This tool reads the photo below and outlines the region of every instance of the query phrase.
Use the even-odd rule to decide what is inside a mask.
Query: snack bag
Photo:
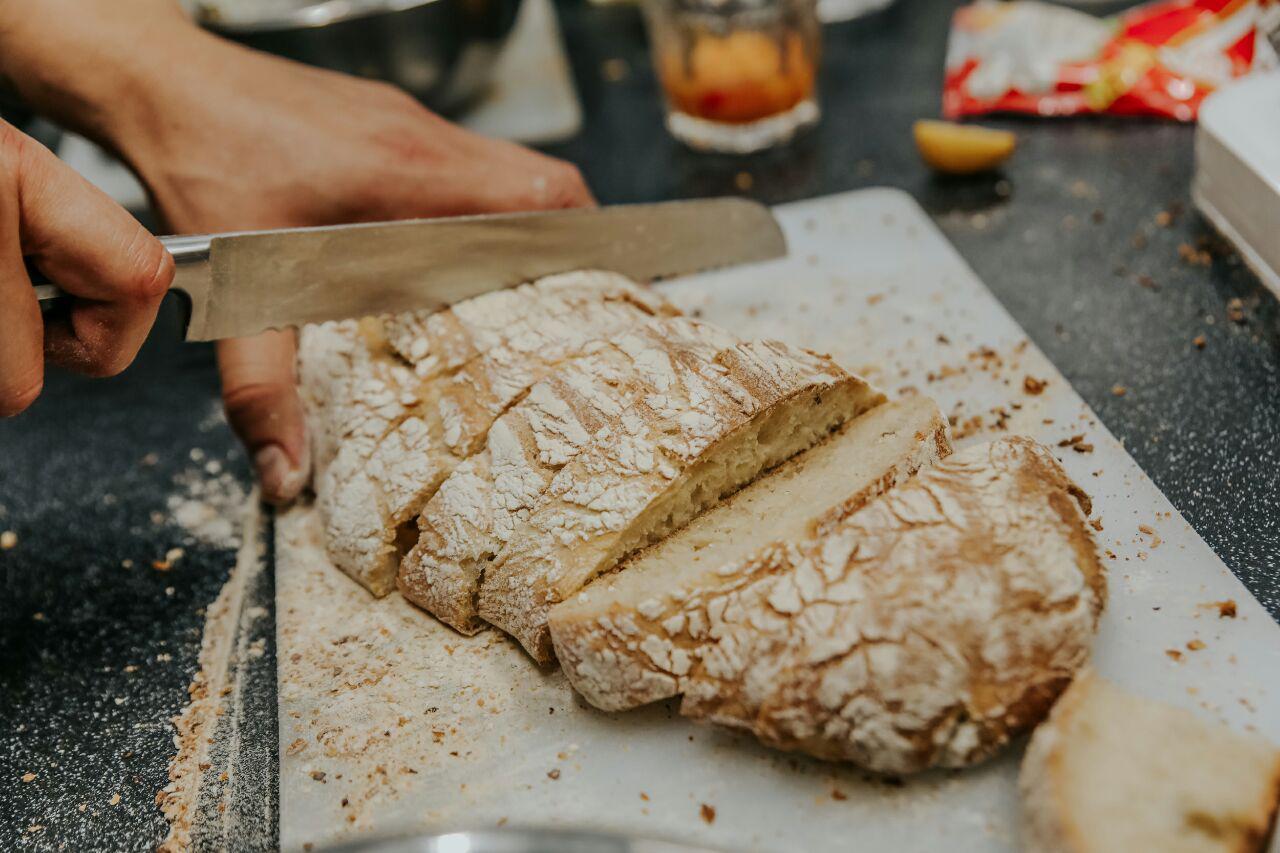
[[[1278,57],[1267,36],[1280,8],[1280,0],[1162,0],[1137,6],[1113,18],[1102,19],[1071,9],[1028,0],[1004,3],[980,0],[955,12],[948,46],[943,99],[943,113],[948,119],[994,112],[1026,113],[1047,116],[1099,113],[1159,116],[1188,122],[1195,118],[1201,100],[1215,89],[1258,68],[1276,66]]]

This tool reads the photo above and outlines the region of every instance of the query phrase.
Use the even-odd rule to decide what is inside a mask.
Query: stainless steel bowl
[[[317,66],[394,83],[438,111],[454,114],[476,100],[488,84],[497,56],[514,23],[521,0],[332,0],[294,3],[204,0],[197,5],[197,19],[207,28],[242,44]]]

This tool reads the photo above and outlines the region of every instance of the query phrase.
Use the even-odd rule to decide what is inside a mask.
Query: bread
[[[825,358],[772,341],[737,345],[718,354],[714,362],[673,372],[662,391],[646,395],[559,472],[483,578],[476,606],[481,617],[513,635],[540,664],[553,660],[547,621],[548,610],[633,552],[667,536],[702,511],[790,457],[816,443],[841,424],[885,400],[878,391]]]
[[[976,763],[1040,719],[1084,661],[1105,599],[1105,578],[1087,525],[1087,499],[1071,483],[1049,451],[1027,438],[1008,438],[951,455],[834,524],[810,541],[768,546],[702,591],[682,589],[679,600],[658,595],[613,618],[639,649],[676,681],[684,714],[752,732],[767,745],[897,774]]]
[[[412,540],[400,526],[411,520],[451,470],[481,443],[489,424],[538,380],[594,342],[674,310],[662,300],[620,276],[607,273],[576,273],[548,278],[514,290],[493,292],[440,313],[332,326],[304,334],[301,368],[312,433],[318,436],[315,459],[317,503],[325,525],[329,555],[338,566],[378,596],[391,591],[400,557]]]
[[[1019,782],[1024,810],[1024,849],[1037,853],[1122,853],[1129,851],[1163,851],[1167,853],[1259,853],[1266,849],[1269,835],[1274,832],[1280,798],[1280,749],[1259,737],[1243,735],[1203,720],[1193,713],[1131,695],[1086,669],[1059,700],[1047,721],[1034,732],[1024,759]]]
[[[595,707],[615,712],[680,694],[680,676],[687,674],[681,653],[667,647],[682,629],[681,602],[691,595],[743,584],[744,574],[770,566],[756,555],[771,545],[808,542],[888,489],[900,484],[918,470],[951,452],[946,422],[933,401],[923,397],[910,397],[878,406],[843,426],[835,434],[700,516],[679,532],[622,563],[618,572],[600,578],[552,609],[549,622],[555,652],[573,687]],[[666,626],[652,622],[665,616],[676,621]]]
[[[560,469],[573,460],[601,429],[616,423],[641,395],[658,392],[657,384],[678,365],[712,362],[718,352],[738,342],[729,334],[713,326],[683,318],[657,319],[586,355],[566,362],[553,374],[532,387],[526,397],[497,420],[488,432],[486,447],[458,466],[426,505],[418,521],[419,539],[402,563],[397,580],[401,593],[464,634],[473,634],[483,626],[476,613],[475,599],[482,575]]]

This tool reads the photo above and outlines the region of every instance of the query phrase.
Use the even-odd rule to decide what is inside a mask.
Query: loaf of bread
[[[653,318],[677,313],[661,299],[620,276],[607,273],[576,273],[548,278],[513,290],[492,292],[440,313],[324,326],[303,331],[300,369],[311,428],[316,440],[315,479],[317,502],[325,525],[329,555],[338,566],[379,596],[392,590],[401,555],[413,541],[401,526],[414,518],[452,468],[481,446],[490,424],[532,385],[592,344]]]
[[[916,396],[880,405],[848,423],[830,437],[693,520],[687,527],[623,562],[617,571],[602,577],[551,610],[549,621],[555,653],[573,687],[595,707],[610,711],[624,710],[681,694],[680,680],[692,662],[680,649],[683,624],[682,603],[694,594],[705,595],[718,586],[731,587],[743,584],[744,574],[771,566],[757,558],[767,548],[813,540],[866,503],[951,452],[946,421],[932,400]]]
[[[547,617],[549,609],[633,552],[664,538],[702,511],[799,452],[815,444],[840,425],[884,401],[883,394],[826,358],[773,341],[731,346],[694,370],[673,370],[660,391],[646,395],[559,472],[483,577],[476,606],[481,617],[513,635],[540,664],[553,660]]]
[[[1260,737],[1242,735],[1187,711],[1131,695],[1086,669],[1060,698],[1047,721],[1034,732],[1023,762],[1019,784],[1023,800],[1024,848],[1031,853],[1127,853],[1131,851],[1160,851],[1170,853],[1263,853],[1275,828],[1280,800],[1280,749]]]
[[[427,504],[419,519],[420,537],[401,565],[397,585],[406,597],[461,632],[472,635],[484,625],[476,613],[475,599],[484,573],[556,475],[603,430],[615,424],[644,395],[658,393],[667,378],[694,370],[696,365],[712,363],[717,353],[738,343],[731,335],[713,326],[684,318],[657,319],[602,344],[594,351],[565,363],[554,373],[532,387],[526,397],[494,422],[488,433],[486,446],[455,469]]]
[[[611,632],[622,633],[660,672],[649,691],[683,693],[681,713],[752,732],[767,745],[892,773],[969,765],[989,756],[1012,737],[1039,721],[1085,660],[1105,597],[1105,579],[1087,523],[1087,502],[1047,449],[1027,439],[1009,438],[952,455],[803,541],[769,545],[726,570],[703,589],[680,587],[672,597],[638,583],[626,604],[610,609]],[[618,660],[603,656],[591,672],[576,663],[576,683],[588,683]],[[628,704],[607,688],[588,693],[618,707]]]

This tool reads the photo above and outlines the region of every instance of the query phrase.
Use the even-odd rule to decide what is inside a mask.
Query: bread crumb
[[[844,801],[848,799],[847,795],[839,789],[833,789],[831,795],[834,800],[840,801]]]
[[[1181,661],[1182,657],[1182,653],[1176,649],[1168,649],[1164,652],[1169,658],[1175,661]]]
[[[1104,529],[1102,521],[1100,517],[1090,520],[1090,524],[1093,529],[1100,532]]]
[[[26,772],[21,778],[22,782],[29,783],[33,781],[37,778],[37,774],[30,772]]]
[[[1042,393],[1049,381],[1038,379],[1029,375],[1024,378],[1023,388],[1026,393],[1032,395],[1038,395]]]
[[[1201,334],[1192,339],[1192,343],[1195,348],[1203,350],[1206,346],[1207,342],[1206,335]]]
[[[1186,644],[1186,648],[1191,651],[1196,651],[1203,650],[1206,646],[1204,642],[1198,639],[1193,639]]]
[[[314,770],[309,773],[311,778],[315,781],[320,782],[325,782],[326,775],[324,771]]]
[[[113,794],[109,801],[109,806],[114,806],[118,805],[121,800],[120,794],[118,792]]]
[[[557,768],[552,770],[547,773],[548,778],[554,781],[560,779],[561,773],[560,769]]]
[[[1124,385],[1117,384],[1112,387],[1111,392],[1114,396],[1121,397],[1125,396],[1128,390]]]
[[[708,824],[713,824],[716,817],[716,810],[713,806],[703,803],[700,808],[700,813],[702,820]]]
[[[9,550],[15,547],[18,542],[18,537],[15,531],[7,530],[0,533],[0,550]]]
[[[1204,608],[1216,609],[1220,618],[1236,618],[1237,614],[1237,605],[1233,598],[1221,601],[1209,602],[1199,605]]]
[[[286,750],[286,754],[291,756],[299,754],[306,749],[307,745],[306,741],[301,738],[296,738],[289,746]]]
[[[1238,297],[1234,297],[1228,301],[1226,308],[1227,312],[1227,318],[1232,322],[1239,325],[1244,325],[1247,321],[1242,300]]]
[[[640,800],[647,802],[651,798],[643,791],[639,793]]]

